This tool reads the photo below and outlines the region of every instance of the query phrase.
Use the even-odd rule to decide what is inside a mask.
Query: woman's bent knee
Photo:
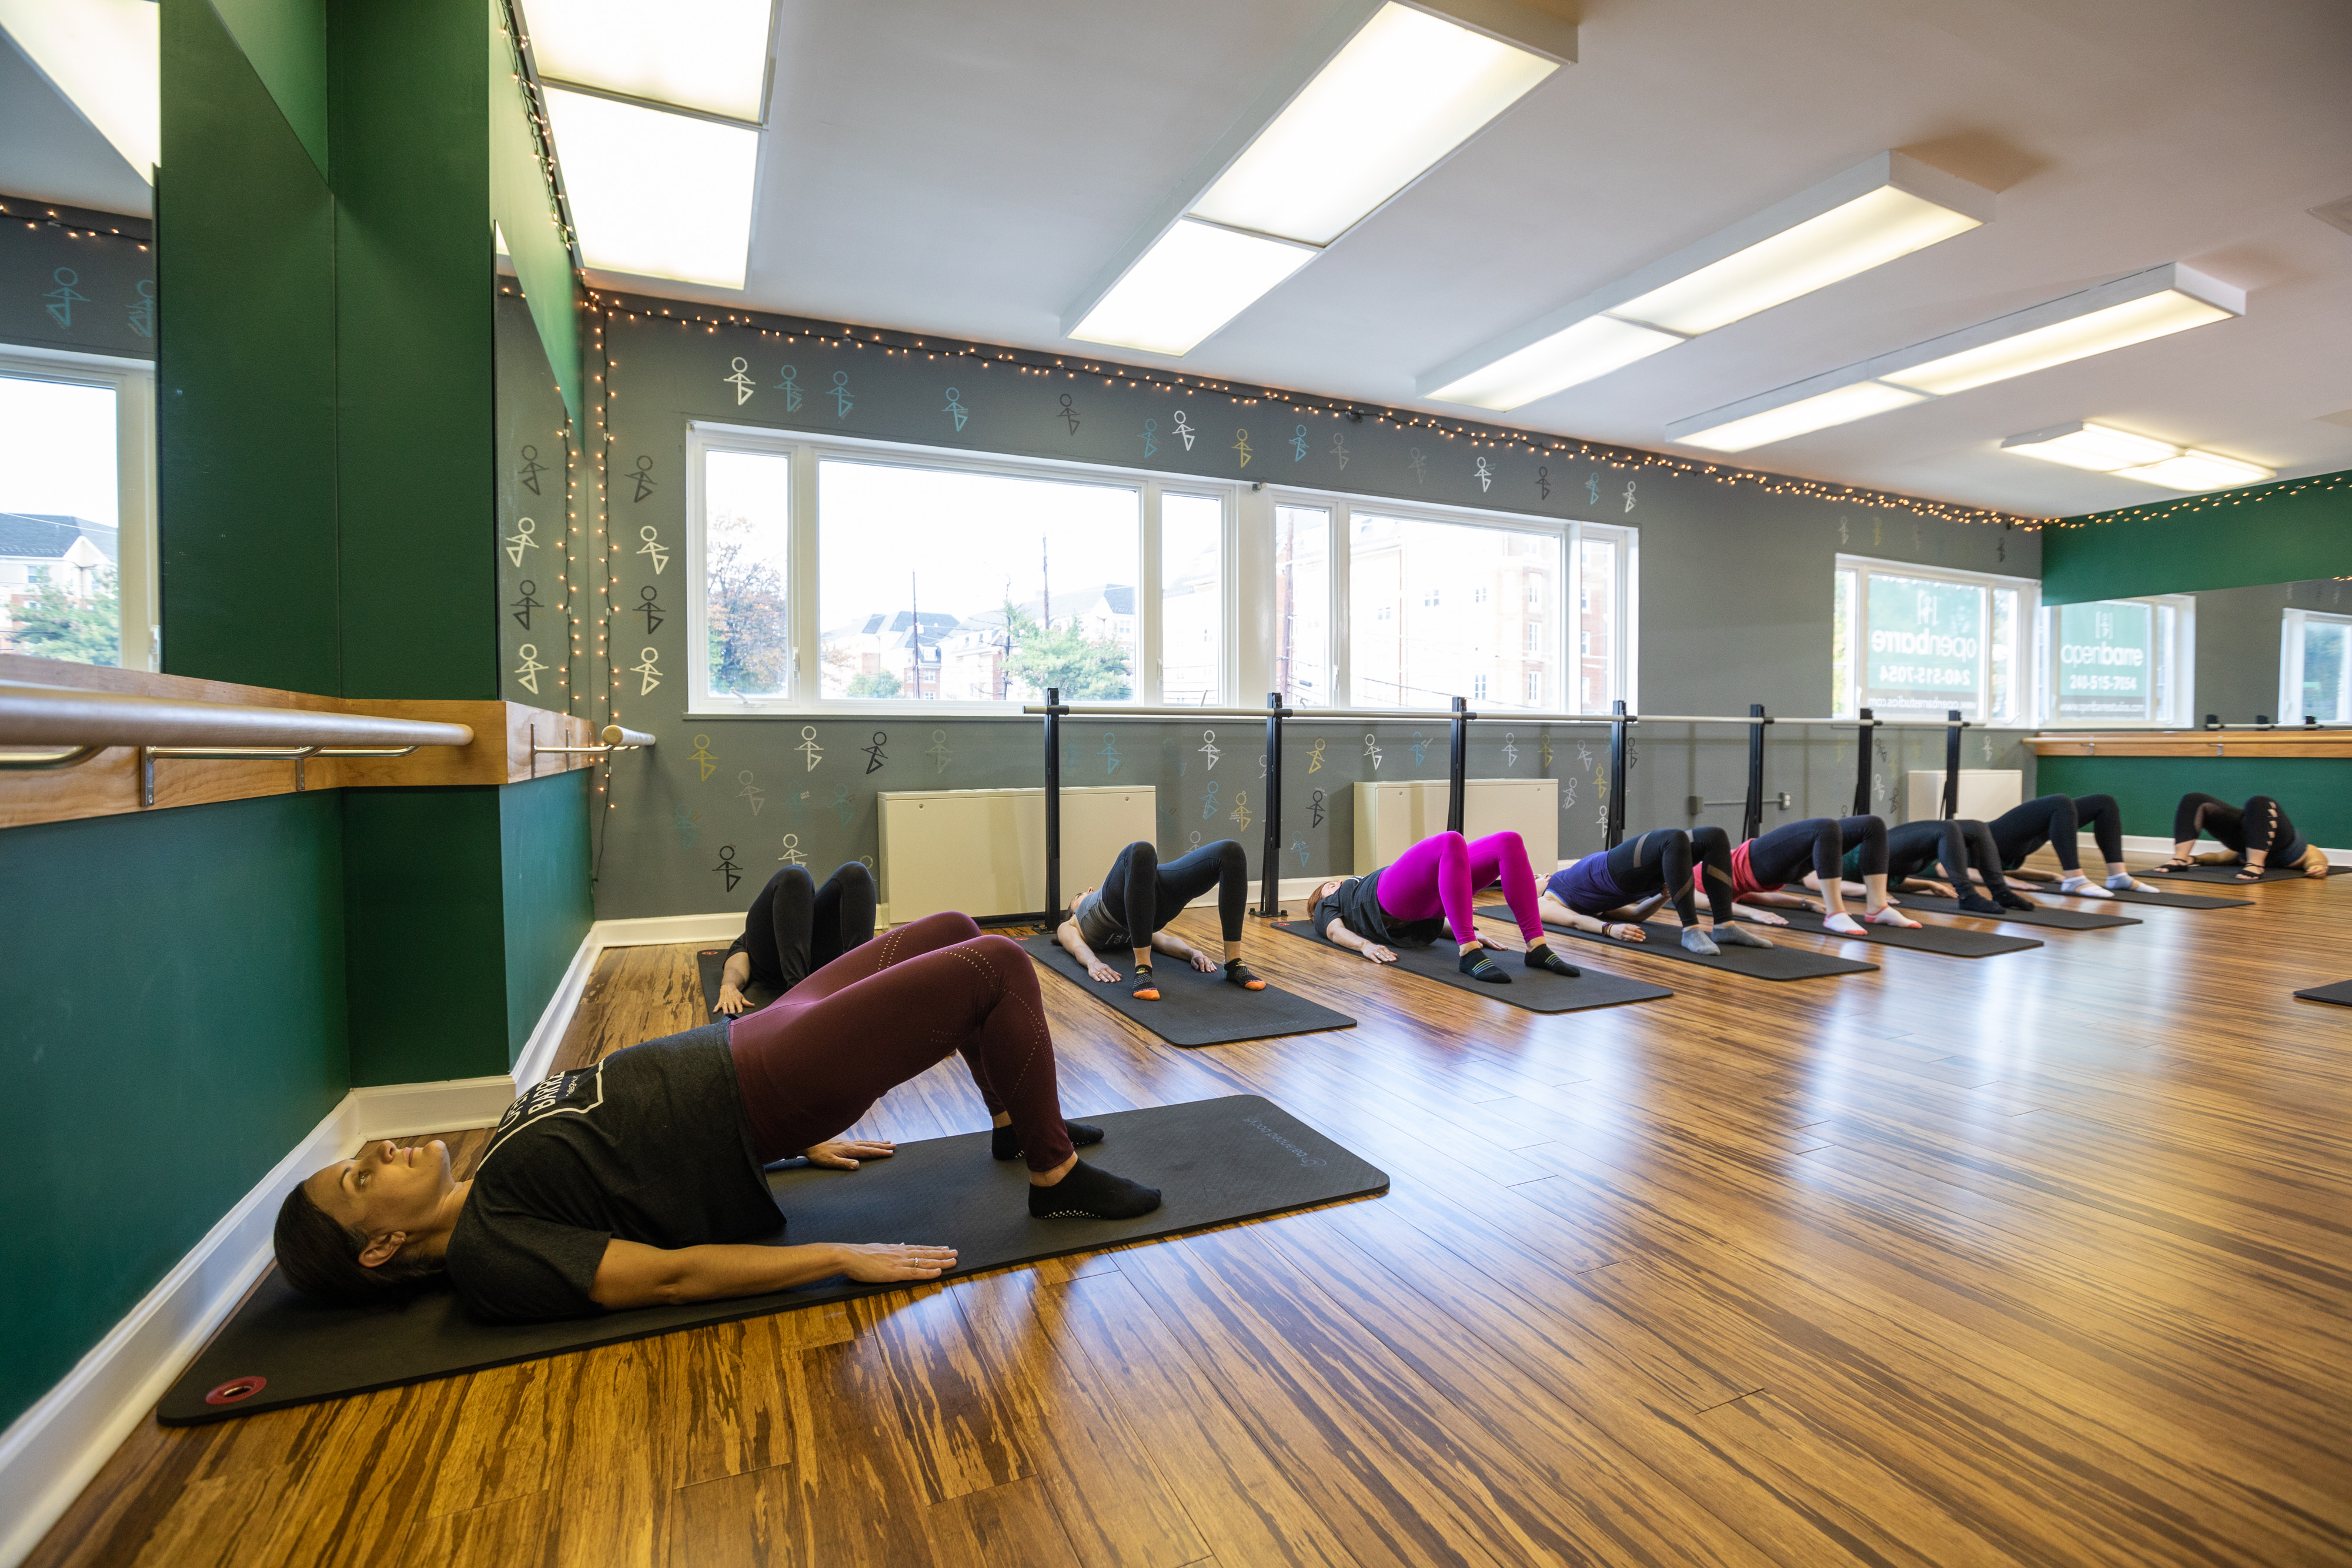
[[[944,946],[978,937],[982,935],[980,926],[967,914],[952,911],[943,911],[911,921],[898,929],[915,940],[929,942],[936,946]]]

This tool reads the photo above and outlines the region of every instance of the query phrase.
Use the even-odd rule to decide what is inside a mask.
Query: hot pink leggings
[[[1507,830],[1469,843],[1459,832],[1444,831],[1412,845],[1399,860],[1381,873],[1375,892],[1383,913],[1402,921],[1428,919],[1444,913],[1458,944],[1475,939],[1472,915],[1474,893],[1500,882],[1507,901],[1524,937],[1531,946],[1546,940],[1538,907],[1538,891],[1521,836]]]
[[[763,1163],[789,1157],[850,1128],[884,1092],[960,1051],[991,1113],[1008,1113],[1031,1171],[1051,1170],[1073,1153],[1058,1103],[1055,1056],[1033,962],[1018,944],[1002,935],[983,935],[966,915],[943,912],[903,925],[821,967],[774,1003],[734,1020],[728,1034],[754,1149]]]

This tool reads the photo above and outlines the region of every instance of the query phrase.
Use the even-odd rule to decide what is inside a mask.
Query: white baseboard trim
[[[2126,834],[2122,841],[2126,852],[2168,857],[2173,847],[2173,841],[2164,837]],[[2323,847],[2322,851],[2332,865],[2352,865],[2352,850]],[[2087,831],[2079,835],[2079,843],[2086,864],[2095,860],[2095,842]],[[2208,852],[2221,850],[2222,846],[2205,841],[2200,847],[2201,852]]]

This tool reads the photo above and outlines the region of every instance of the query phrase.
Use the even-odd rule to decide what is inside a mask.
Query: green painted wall
[[[506,980],[506,1066],[518,1059],[594,918],[591,881],[589,771],[576,771],[497,791]]]
[[[2352,470],[2177,502],[2063,520],[2066,526],[2042,530],[2042,602],[2063,604],[2102,599],[2245,587],[2352,575]]]
[[[333,199],[323,178],[207,0],[163,0],[161,114],[166,169],[158,188],[158,293],[166,298],[158,337],[158,447],[163,670],[245,684],[327,693],[341,690],[338,619],[338,529],[334,429],[336,326]]]
[[[323,0],[211,0],[221,22],[253,68],[323,178],[330,170],[330,111],[326,10]]]
[[[51,1385],[338,1102],[347,1089],[341,794],[321,792],[9,830],[0,839],[0,1073],[8,1086],[12,1129],[0,1143],[0,1186],[9,1214],[0,1231],[0,1321],[8,1325],[0,1364],[0,1426]]]
[[[520,76],[520,66],[499,0],[487,0],[490,152],[489,170],[491,215],[504,235],[521,287],[571,420],[576,423],[582,416],[583,391],[580,350],[580,302],[572,258],[540,162],[540,151]]]
[[[2200,790],[2236,803],[2259,792],[2277,798],[2298,830],[2313,842],[2330,848],[2352,848],[2352,762],[2334,758],[2144,758],[2043,757],[2039,762],[2038,789],[2071,794],[2106,793],[2117,799],[2127,834],[2158,837],[2170,833],[2175,805],[2183,794]]]

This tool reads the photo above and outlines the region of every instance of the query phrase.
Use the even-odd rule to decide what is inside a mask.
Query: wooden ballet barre
[[[657,738],[647,733],[630,729],[616,724],[607,724],[599,734],[600,744],[586,747],[542,746],[536,741],[535,722],[530,729],[530,753],[532,768],[535,776],[538,758],[542,755],[586,756],[607,757],[618,751],[656,747]]]

